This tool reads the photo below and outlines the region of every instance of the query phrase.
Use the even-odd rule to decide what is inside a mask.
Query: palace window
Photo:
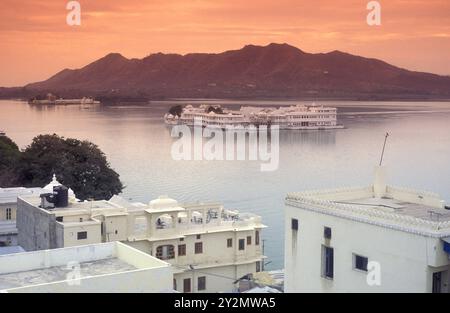
[[[239,239],[239,250],[245,250],[245,239]]]
[[[333,279],[334,277],[334,249],[330,247],[324,246],[322,246],[322,276],[329,279]]]
[[[247,236],[247,245],[251,245],[252,241],[252,237],[251,236]]]
[[[11,220],[12,218],[12,209],[10,208],[6,208],[6,220]]]
[[[232,246],[232,239],[230,238],[228,239],[227,240],[227,248],[231,248]]]
[[[366,257],[354,254],[353,257],[353,268],[359,270],[367,272],[368,260],[368,258]]]
[[[178,245],[178,256],[186,256],[186,244],[180,244],[182,245]]]
[[[183,280],[183,292],[186,293],[190,293],[191,291],[191,279],[189,278],[187,278]]]
[[[199,254],[203,253],[203,244],[202,242],[198,242],[196,243],[195,244],[195,254]]]
[[[327,239],[331,239],[332,235],[332,229],[329,227],[324,227],[324,238]]]
[[[291,228],[292,230],[296,230],[297,232],[298,228],[298,220],[296,219],[292,219],[291,222]]]
[[[82,240],[87,239],[87,231],[81,231],[83,232],[78,232],[77,235],[77,240]]]
[[[156,250],[156,257],[162,260],[164,260],[173,259],[175,256],[174,246],[172,245],[165,245],[161,246],[158,246]]]
[[[206,290],[206,277],[204,276],[200,277],[198,277],[198,291],[205,290]]]
[[[259,231],[255,231],[255,245],[259,245],[260,243],[260,235]]]

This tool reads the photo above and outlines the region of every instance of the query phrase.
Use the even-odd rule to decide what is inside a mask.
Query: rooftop
[[[4,289],[8,289],[33,285],[63,281],[67,280],[68,275],[73,269],[67,265],[62,266],[57,266],[37,269],[0,275],[0,290]],[[109,258],[105,259],[80,263],[79,268],[80,278],[96,276],[107,274],[119,273],[121,272],[135,270],[135,267],[117,258]]]
[[[52,209],[46,210],[57,215],[62,215],[74,213],[81,213],[81,211],[89,212],[94,211],[98,209],[115,209],[116,212],[125,212],[125,208],[123,208],[109,201],[105,200],[98,200],[94,201],[85,201],[81,202],[75,201],[69,201],[68,207],[60,207]],[[38,207],[41,205],[41,199],[38,194],[29,195],[21,196],[20,198],[33,206]]]
[[[33,188],[17,187],[15,188],[0,188],[0,203],[3,204],[16,203],[17,201],[18,196],[33,195],[41,195],[39,194],[45,191],[41,188]]]
[[[286,198],[286,204],[292,206],[321,213],[373,224],[434,237],[443,237],[450,236],[450,210],[446,209],[444,202],[437,194],[405,188],[400,188],[386,185],[383,178],[378,178],[373,185],[367,187],[345,188],[289,193]]]
[[[105,243],[38,251],[0,255],[0,290],[15,291],[38,285],[47,286],[58,283],[65,283],[69,286],[72,281],[87,282],[98,276],[108,277],[117,274],[138,272],[156,269],[169,269],[171,265],[167,263],[119,242]],[[102,279],[98,281],[98,291],[109,288]]]

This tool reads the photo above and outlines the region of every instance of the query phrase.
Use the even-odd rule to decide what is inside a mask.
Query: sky
[[[367,0],[214,0],[79,0],[81,11],[81,26],[70,26],[66,22],[68,0],[0,0],[0,86],[21,86],[31,82],[44,80],[65,68],[79,68],[111,52],[118,52],[128,58],[141,58],[156,52],[185,54],[195,52],[214,53],[238,49],[248,44],[265,45],[273,42],[291,44],[306,52],[317,53],[338,50],[362,56],[378,58],[394,65],[412,70],[450,75],[450,0],[390,0],[378,1],[381,6],[381,26],[371,26],[367,24]]]

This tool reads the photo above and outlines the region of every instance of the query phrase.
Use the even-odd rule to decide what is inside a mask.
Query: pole
[[[388,136],[389,138],[389,133],[386,133],[383,147],[381,156],[380,161],[380,165],[379,163],[380,167],[382,165],[385,149]]]

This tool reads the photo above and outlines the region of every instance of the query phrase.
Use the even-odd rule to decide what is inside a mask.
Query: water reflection
[[[260,172],[260,162],[248,161],[177,161],[172,159],[170,151],[174,140],[163,121],[163,116],[171,105],[194,102],[193,101],[162,101],[128,105],[120,104],[111,106],[101,105],[87,109],[80,106],[29,106],[26,102],[0,101],[0,127],[23,149],[37,134],[54,133],[68,137],[91,140],[103,150],[125,184],[124,197],[137,201],[147,202],[164,193],[180,201],[222,201],[226,207],[259,214],[268,227],[262,235],[266,241],[266,253],[272,262],[269,268],[280,268],[283,263],[283,199],[287,192],[308,189],[364,185],[371,182],[373,166],[378,162],[386,130],[390,133],[385,159],[390,170],[389,179],[393,184],[438,192],[449,202],[450,194],[450,102],[421,103],[373,102],[346,102],[338,101],[326,103],[339,108],[339,122],[345,125],[345,129],[325,131],[280,131],[280,167],[274,172]],[[218,100],[209,102],[227,104],[237,108],[240,104],[291,105],[299,102],[267,101],[233,101]]]

